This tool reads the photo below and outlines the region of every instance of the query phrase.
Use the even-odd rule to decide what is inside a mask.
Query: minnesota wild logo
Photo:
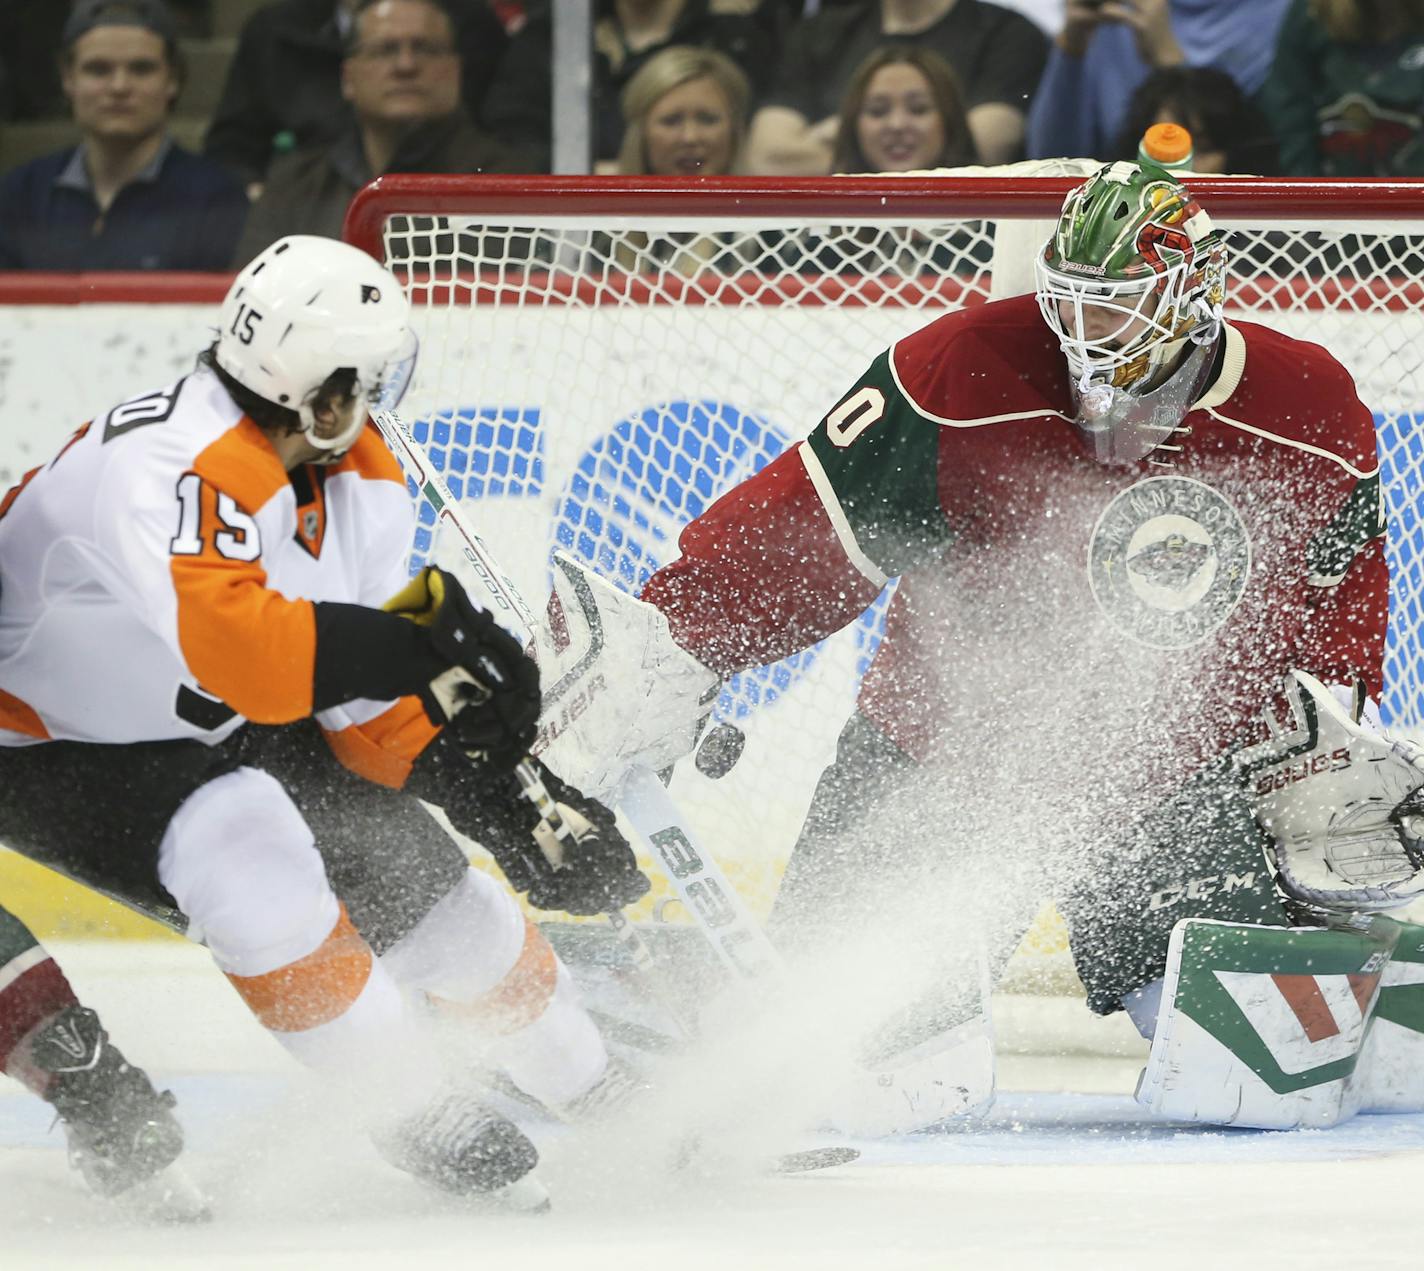
[[[1090,581],[1096,602],[1115,627],[1142,644],[1159,649],[1185,648],[1204,640],[1225,622],[1242,598],[1250,571],[1250,542],[1242,518],[1222,495],[1200,481],[1176,475],[1142,480],[1117,495],[1101,515],[1091,537],[1089,556]]]

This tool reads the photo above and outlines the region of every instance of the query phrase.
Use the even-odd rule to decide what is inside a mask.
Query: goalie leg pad
[[[1137,1101],[1164,1119],[1268,1129],[1323,1128],[1350,1118],[1363,1102],[1358,1069],[1383,975],[1396,942],[1397,925],[1379,919],[1363,929],[1285,928],[1189,920],[1178,923],[1172,934],[1159,1016],[1149,1059],[1138,1086]]]
[[[1373,1023],[1365,1043],[1356,1074],[1362,1113],[1415,1113],[1424,1111],[1424,926],[1395,921],[1401,932],[1389,964],[1384,968]]]

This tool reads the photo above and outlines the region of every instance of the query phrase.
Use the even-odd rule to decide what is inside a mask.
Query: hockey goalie
[[[872,926],[886,935],[885,988],[960,939],[974,912],[993,968],[1003,966],[1039,896],[1054,896],[1069,925],[1074,960],[1094,1012],[1128,1011],[1153,1048],[1137,1097],[1162,1117],[1268,1127],[1328,1125],[1369,1107],[1424,1107],[1413,985],[1424,977],[1421,930],[1378,916],[1424,892],[1424,758],[1381,727],[1363,686],[1380,684],[1388,586],[1373,422],[1347,371],[1324,349],[1250,322],[1224,321],[1228,245],[1189,191],[1163,169],[1116,162],[1073,189],[1035,263],[1035,293],[944,315],[876,357],[802,442],[712,505],[680,534],[681,555],[651,577],[638,602],[601,591],[603,634],[636,627],[636,649],[622,659],[644,676],[632,702],[544,718],[545,759],[577,786],[607,792],[628,764],[663,767],[689,748],[709,682],[804,649],[855,620],[896,579],[884,636],[786,870],[769,929],[783,951],[824,951]],[[553,638],[543,673],[570,700],[593,702],[615,678],[586,638]],[[963,960],[950,956],[907,1017],[944,1023],[943,1003],[964,995]],[[897,1009],[868,1031],[881,1060],[922,1055],[927,1042]],[[911,1100],[890,1129],[913,1129],[955,1110],[942,1099]],[[553,606],[563,623],[575,609],[563,576]]]

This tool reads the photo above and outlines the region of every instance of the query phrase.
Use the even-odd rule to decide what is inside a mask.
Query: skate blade
[[[844,1146],[811,1149],[769,1157],[751,1164],[752,1170],[775,1175],[809,1172],[850,1163],[861,1156],[860,1149]],[[705,1142],[694,1137],[683,1141],[671,1163],[672,1172],[704,1172],[717,1169],[718,1159]]]
[[[113,1198],[114,1205],[129,1216],[146,1222],[181,1225],[208,1222],[213,1216],[208,1199],[180,1167],[171,1164],[168,1168],[126,1190]]]
[[[514,1182],[494,1191],[473,1195],[467,1199],[479,1207],[501,1212],[525,1215],[546,1214],[551,1208],[551,1201],[548,1191],[540,1181],[531,1174],[527,1174]]]
[[[773,1173],[797,1173],[813,1171],[850,1163],[858,1159],[861,1154],[858,1149],[839,1146],[813,1149],[782,1155],[774,1160],[771,1167]]]

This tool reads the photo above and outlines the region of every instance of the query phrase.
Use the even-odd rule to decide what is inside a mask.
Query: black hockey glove
[[[431,721],[445,725],[450,736],[464,753],[502,771],[514,766],[533,743],[541,703],[537,665],[487,611],[474,606],[453,574],[428,566],[384,606],[388,612],[408,618],[426,630],[435,672],[418,691]]]
[[[456,829],[478,842],[492,854],[511,885],[536,908],[589,916],[617,910],[638,900],[649,890],[650,882],[640,870],[630,845],[618,830],[611,810],[562,782],[537,760],[532,760],[571,834],[559,841],[512,773],[487,784],[465,780],[457,796],[448,791],[442,806]],[[562,853],[562,862],[556,866],[549,859]]]

